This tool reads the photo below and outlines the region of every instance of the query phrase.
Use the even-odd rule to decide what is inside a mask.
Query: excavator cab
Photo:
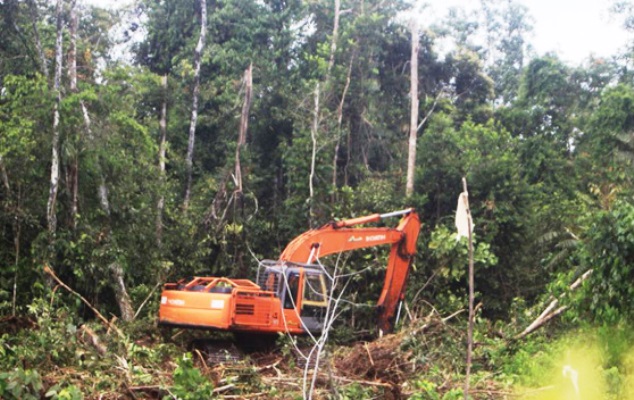
[[[318,265],[264,260],[259,268],[257,281],[262,290],[273,292],[280,299],[286,319],[286,324],[298,322],[302,328],[311,332],[320,332],[322,328],[328,303],[328,286],[322,268]],[[301,322],[297,319],[298,315]]]

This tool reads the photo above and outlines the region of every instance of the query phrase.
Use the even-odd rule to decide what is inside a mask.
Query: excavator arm
[[[369,216],[339,221],[333,221],[320,228],[308,231],[291,241],[280,256],[280,261],[284,261],[311,264],[320,257],[343,252],[380,245],[391,245],[390,253],[385,278],[381,294],[377,303],[379,329],[384,332],[391,332],[394,327],[394,321],[398,303],[403,299],[407,280],[412,261],[416,251],[416,244],[421,224],[416,212],[412,208],[384,214],[374,214]],[[395,216],[403,216],[396,228],[385,227],[358,227],[362,225]]]

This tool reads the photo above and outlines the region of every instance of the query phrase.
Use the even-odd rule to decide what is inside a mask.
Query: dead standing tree
[[[245,70],[243,80],[244,94],[244,98],[242,107],[238,138],[236,146],[234,179],[235,181],[235,193],[240,197],[237,201],[241,202],[242,191],[243,189],[241,163],[240,164],[241,149],[246,143],[246,137],[248,126],[249,115],[252,99],[252,64],[250,64],[248,68]]]
[[[408,146],[408,159],[406,185],[406,197],[412,197],[414,190],[414,181],[416,158],[417,135],[418,129],[418,111],[419,106],[418,91],[418,64],[419,42],[418,25],[415,19],[411,21],[411,36],[412,40],[411,49],[410,74],[410,128]]]

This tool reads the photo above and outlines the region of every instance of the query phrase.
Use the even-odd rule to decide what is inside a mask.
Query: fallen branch
[[[132,391],[145,391],[160,390],[162,386],[158,385],[147,385],[145,386],[130,386],[128,389]]]
[[[271,369],[275,370],[278,374],[279,377],[279,370],[276,368],[282,360],[283,359],[278,359],[277,361],[272,364],[260,367],[257,368],[257,372],[259,373],[266,370]]]
[[[374,367],[374,361],[368,347],[368,343],[366,342],[364,345],[364,347],[368,355],[369,360],[372,366]]]
[[[124,337],[123,333],[115,326],[110,323],[110,322],[81,295],[72,289],[64,283],[61,279],[57,277],[53,270],[48,265],[44,265],[44,272],[48,274],[52,278],[62,287],[71,293],[76,296],[88,307],[92,310],[95,314],[109,329],[113,329],[122,338]]]
[[[441,319],[442,322],[445,323],[456,316],[466,311],[468,311],[464,309],[461,309],[457,311],[448,316]]]
[[[228,384],[223,386],[215,388],[213,391],[213,393],[219,393],[235,388],[235,385],[233,384]]]
[[[97,351],[100,355],[104,356],[107,351],[106,347],[100,343],[100,339],[96,333],[86,325],[82,325],[79,330],[81,337],[87,336],[89,344],[91,344]]]
[[[559,304],[559,300],[563,295],[556,298],[555,297],[542,313],[522,332],[514,337],[515,340],[521,339],[543,326],[546,323],[555,317],[559,315],[569,307],[567,306],[562,306],[556,309],[555,309]],[[590,275],[594,271],[591,269],[582,274],[579,278],[572,283],[569,288],[572,291],[578,288]]]
[[[205,372],[209,372],[209,368],[202,354],[198,349],[194,349],[194,353],[196,354],[200,361],[200,362],[204,367]]]

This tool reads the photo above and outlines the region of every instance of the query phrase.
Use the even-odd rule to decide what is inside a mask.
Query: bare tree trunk
[[[338,155],[341,142],[341,131],[343,115],[343,108],[345,100],[351,81],[351,75],[354,53],[350,59],[346,80],[340,103],[338,104],[337,112],[336,143],[333,158],[332,190],[332,195],[331,200],[333,204],[337,201],[337,196]]]
[[[68,57],[68,72],[70,84],[70,89],[72,93],[77,93],[77,68],[76,45],[76,35],[78,23],[76,9],[75,10],[76,1],[72,0],[70,3],[70,15],[69,34],[70,38]],[[71,221],[73,228],[76,228],[78,212],[79,163],[79,144],[77,149],[75,149],[75,154],[71,171],[72,172],[72,176],[69,182],[71,185]],[[82,100],[81,102],[82,108],[85,108]]]
[[[122,320],[128,322],[134,320],[134,310],[124,282],[124,272],[122,267],[119,262],[116,261],[108,266],[113,279],[112,286],[114,290],[120,310]]]
[[[200,92],[200,80],[201,58],[202,52],[205,45],[207,18],[207,9],[206,0],[200,0],[201,12],[201,27],[199,39],[194,54],[195,61],[194,84],[192,110],[189,132],[188,145],[186,160],[187,185],[183,204],[185,210],[188,208],[191,195],[193,160],[193,155],[195,140],[195,135],[198,113],[198,100]]]
[[[314,97],[313,123],[311,129],[311,139],[312,143],[311,160],[311,165],[309,179],[309,225],[312,226],[314,214],[314,184],[316,163],[317,143],[317,137],[319,125],[320,113],[320,84],[318,81],[315,88]]]
[[[241,148],[246,144],[246,135],[248,127],[248,122],[249,114],[252,98],[252,65],[251,63],[245,71],[243,81],[245,91],[243,104],[242,108],[238,139],[236,148],[235,163],[235,179],[236,187],[235,192],[241,194],[243,189],[240,159]]]
[[[566,306],[559,306],[559,308],[555,309],[559,304],[559,298],[554,298],[543,312],[522,332],[514,337],[515,340],[521,339],[538,329],[553,318],[559,315],[569,308]],[[589,269],[571,284],[569,288],[571,292],[576,289],[592,274],[593,270]],[[564,296],[565,295],[561,295],[560,298]]]
[[[40,67],[42,75],[48,80],[49,76],[48,71],[47,61],[45,55],[42,45],[37,27],[37,23],[39,19],[37,11],[37,6],[34,0],[28,0],[32,26],[34,32],[34,36],[36,44],[36,48],[40,59]]]
[[[414,182],[416,159],[417,131],[418,129],[418,110],[419,106],[418,91],[418,65],[419,39],[417,22],[413,20],[411,25],[412,35],[411,58],[410,89],[410,102],[411,106],[410,115],[410,128],[408,148],[408,159],[406,185],[406,197],[411,197],[414,192]]]
[[[52,150],[50,185],[49,196],[47,206],[47,220],[49,233],[52,237],[56,232],[57,224],[56,209],[56,205],[59,183],[59,174],[60,170],[59,161],[59,124],[60,120],[59,109],[61,101],[61,90],[60,85],[62,70],[62,0],[57,0],[56,11],[57,24],[56,25],[57,32],[56,45],[56,61],[54,81],[54,90],[56,94],[56,100],[54,106],[53,127]]]
[[[159,153],[159,171],[161,184],[164,184],[166,180],[166,156],[167,134],[167,103],[168,99],[167,94],[167,73],[161,77],[161,83],[163,95],[159,125],[160,132]],[[158,248],[162,247],[163,225],[163,215],[165,203],[165,197],[162,192],[164,189],[162,186],[160,196],[157,205],[156,235]]]

